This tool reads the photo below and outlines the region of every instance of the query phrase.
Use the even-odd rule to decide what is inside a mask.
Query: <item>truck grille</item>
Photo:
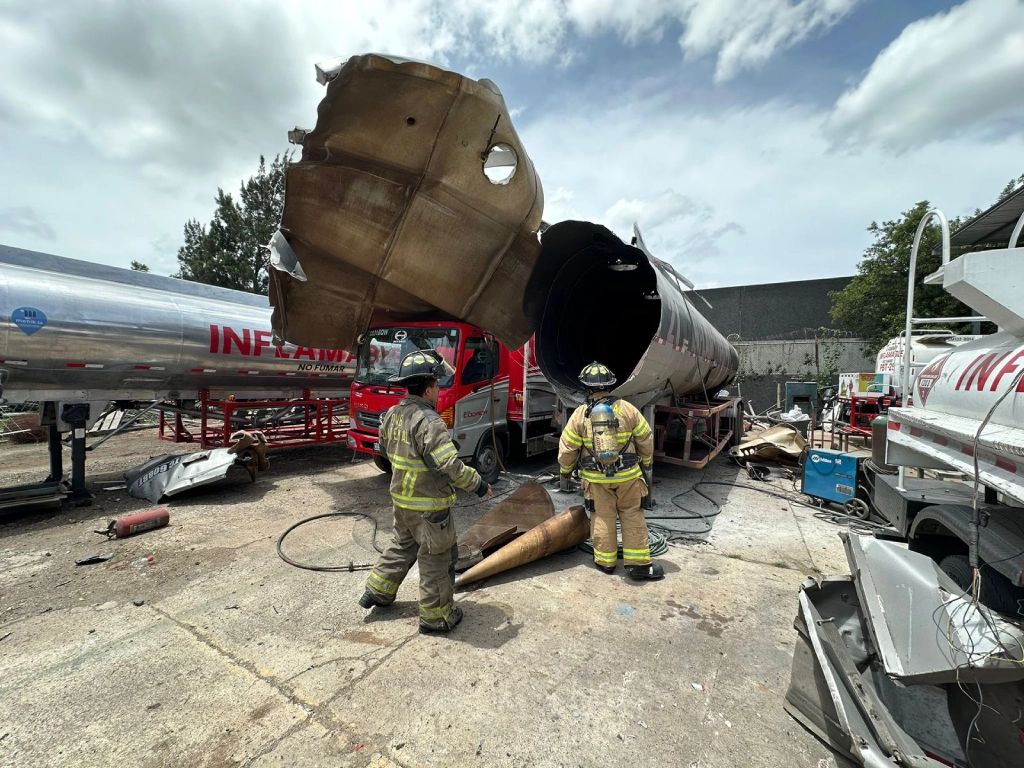
[[[375,431],[379,430],[381,418],[380,419],[380,414],[356,411],[356,417],[357,425],[361,428]]]

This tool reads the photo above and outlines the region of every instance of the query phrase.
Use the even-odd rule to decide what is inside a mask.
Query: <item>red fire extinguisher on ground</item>
[[[165,508],[156,509],[123,517],[119,519],[110,521],[108,528],[104,531],[95,531],[106,536],[117,538],[122,538],[134,535],[150,530],[161,528],[169,524],[169,511]]]

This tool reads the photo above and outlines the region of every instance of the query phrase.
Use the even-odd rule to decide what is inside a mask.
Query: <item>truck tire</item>
[[[983,567],[980,600],[982,604],[998,612],[1018,618],[1024,616],[1024,589],[1013,585],[1007,578],[990,567]],[[966,592],[971,588],[972,572],[967,555],[954,554],[945,556],[939,564],[941,570]]]
[[[379,470],[386,474],[392,474],[392,466],[390,461],[386,457],[374,454],[373,458],[373,462]]]
[[[485,436],[482,440],[473,463],[485,483],[492,484],[497,480],[505,457],[502,442],[499,435],[496,446],[490,436]]]

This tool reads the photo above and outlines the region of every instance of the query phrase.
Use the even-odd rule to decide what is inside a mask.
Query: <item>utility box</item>
[[[862,457],[851,453],[824,449],[811,449],[808,453],[804,468],[802,484],[802,492],[813,497],[844,504],[856,496],[858,462]]]
[[[800,407],[803,412],[812,415],[818,412],[818,386],[816,382],[785,382],[785,412],[791,411],[795,405]]]

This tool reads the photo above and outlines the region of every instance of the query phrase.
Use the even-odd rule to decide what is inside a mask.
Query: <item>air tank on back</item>
[[[355,364],[349,353],[286,345],[278,349],[272,345],[271,311],[267,297],[13,248],[0,245],[0,398],[12,402],[32,401],[194,399],[204,390],[216,397],[231,394],[247,399],[301,396],[308,389],[318,395],[347,394]]]
[[[584,398],[577,378],[584,365],[596,360],[608,366],[619,378],[614,393],[642,407],[672,396],[712,397],[735,377],[739,363],[737,350],[690,304],[670,268],[650,257],[637,230],[632,245],[627,245],[603,226],[587,222],[567,221],[548,227],[542,236],[542,253],[525,299],[527,313],[537,329],[537,358],[542,370],[564,401],[578,403]]]

